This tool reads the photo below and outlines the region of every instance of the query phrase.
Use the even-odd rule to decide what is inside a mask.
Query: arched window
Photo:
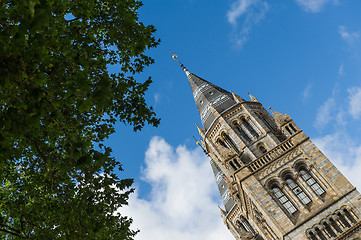
[[[237,170],[237,169],[233,162],[231,161],[230,160],[229,165],[234,169],[232,170]]]
[[[293,133],[289,128],[287,125],[285,128],[289,133],[291,136]]]
[[[318,228],[315,229],[315,230],[318,237],[322,240],[327,240],[327,239],[320,229]]]
[[[340,213],[337,214],[339,218],[343,225],[349,228],[350,227],[351,227],[350,223],[348,222],[344,216]]]
[[[291,177],[287,177],[285,181],[286,181],[287,184],[292,191],[304,205],[306,205],[312,201],[310,199],[305,193],[299,186]]]
[[[261,145],[258,147],[259,149],[263,154],[267,152],[267,149],[262,145]]]
[[[316,236],[315,236],[313,232],[310,232],[309,234],[309,238],[312,240],[318,240]]]
[[[248,135],[242,128],[239,124],[235,124],[236,128],[238,131],[243,141],[250,142],[251,140],[251,139]]]
[[[324,222],[323,224],[325,228],[325,229],[330,236],[334,237],[338,236],[336,234],[332,229],[328,223]]]
[[[291,122],[289,125],[292,130],[294,133],[297,132],[297,131]]]
[[[236,165],[239,169],[241,167],[240,163],[236,160],[238,159],[234,159],[235,166]]]
[[[272,131],[276,131],[276,129],[273,124],[271,120],[265,115],[261,114],[263,115],[259,115],[264,122],[267,127]]]
[[[244,231],[248,231],[247,230],[243,224],[238,220],[236,222],[237,227]]]
[[[356,220],[355,219],[347,209],[344,209],[343,211],[345,215],[352,223],[356,223]]]
[[[228,149],[229,149],[228,145],[224,144],[226,143],[220,139],[219,138],[217,142],[222,146]]]
[[[241,221],[243,225],[246,230],[246,231],[253,232],[254,232],[253,228],[252,227],[248,221],[247,219],[242,216],[241,219]]]
[[[228,135],[229,134],[223,133],[222,136],[226,144],[227,145],[234,149],[236,152],[240,152],[239,151],[238,147],[234,142]]]
[[[325,191],[316,181],[309,173],[306,169],[301,169],[299,172],[302,178],[307,184],[317,195],[321,195],[325,193]]]
[[[295,206],[293,204],[282,191],[278,186],[274,185],[273,187],[272,185],[272,190],[274,194],[277,199],[288,212],[288,213],[292,214],[296,212],[297,210]]]
[[[330,218],[332,219],[329,220],[331,225],[338,233],[342,233],[342,231],[340,227],[334,220],[335,219]]]
[[[253,128],[247,120],[243,118],[242,120],[242,124],[249,132],[253,137],[258,138],[259,136],[259,135]]]

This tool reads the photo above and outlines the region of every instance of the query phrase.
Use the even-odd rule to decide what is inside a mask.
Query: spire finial
[[[257,98],[253,96],[248,92],[247,92],[253,102],[259,102]]]
[[[184,71],[187,75],[187,77],[190,73],[182,63],[178,60],[178,57],[175,53],[174,55],[170,49],[169,50],[169,51],[172,55],[172,59],[176,60],[180,65],[180,66]]]
[[[244,102],[244,99],[243,99],[239,96],[231,91],[230,91],[232,94],[233,98],[237,103],[242,102]]]

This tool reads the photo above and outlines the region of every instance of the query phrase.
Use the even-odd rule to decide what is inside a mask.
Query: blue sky
[[[217,205],[221,205],[208,161],[194,143],[193,136],[199,137],[194,123],[201,124],[186,76],[177,63],[172,60],[168,49],[172,50],[189,70],[197,75],[245,98],[248,92],[257,97],[266,108],[270,107],[282,113],[288,113],[355,186],[361,189],[361,178],[357,177],[361,169],[361,17],[361,1],[321,0],[268,1],[264,0],[228,0],[220,1],[198,0],[145,0],[140,12],[140,18],[144,23],[154,25],[158,30],[156,34],[161,40],[161,45],[156,49],[151,49],[148,53],[157,61],[138,77],[139,81],[151,75],[154,82],[147,93],[147,99],[162,120],[159,128],[145,127],[142,132],[134,133],[130,127],[119,124],[117,131],[107,142],[113,149],[114,156],[123,163],[125,171],[121,176],[135,178],[136,192],[130,200],[130,206],[119,210],[134,218],[134,227],[142,230],[135,239],[185,239],[189,240],[214,239],[233,239],[222,222]]]

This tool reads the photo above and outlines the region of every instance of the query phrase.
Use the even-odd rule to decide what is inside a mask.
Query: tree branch
[[[21,232],[17,230],[5,225],[1,224],[0,225],[3,227],[10,229],[11,231],[8,230],[3,228],[0,228],[0,232],[4,232],[18,237],[21,238],[26,238],[19,233]]]
[[[81,19],[78,17],[70,20],[66,20],[67,22],[71,22]]]

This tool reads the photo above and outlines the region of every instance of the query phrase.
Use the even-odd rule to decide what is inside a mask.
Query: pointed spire
[[[178,59],[177,55],[173,55],[173,59],[178,61],[178,62],[187,75],[188,80],[190,84],[195,102],[201,118],[204,129],[207,130],[212,124],[215,119],[224,111],[235,105],[236,103],[231,93],[207,81],[188,71],[184,66]],[[212,107],[217,111],[212,111],[211,107]]]
[[[205,136],[205,132],[207,132],[202,128],[200,127],[196,124],[195,124],[197,127],[199,133],[204,140]]]
[[[222,215],[222,216],[226,216],[228,214],[224,211],[226,210],[223,210],[219,205],[218,207],[219,209]]]
[[[247,92],[253,102],[259,102],[257,98],[253,96],[248,92]]]
[[[275,111],[270,107],[269,108],[271,111],[276,123],[279,129],[280,128],[283,126],[283,125],[292,120],[287,114],[282,114]]]
[[[184,65],[178,60],[178,56],[177,55],[172,53],[170,49],[169,50],[169,51],[172,55],[172,59],[176,60],[180,65],[180,66],[186,74],[188,76],[190,73]]]
[[[234,93],[231,91],[230,92],[232,93],[233,99],[238,103],[246,101],[238,95]]]

